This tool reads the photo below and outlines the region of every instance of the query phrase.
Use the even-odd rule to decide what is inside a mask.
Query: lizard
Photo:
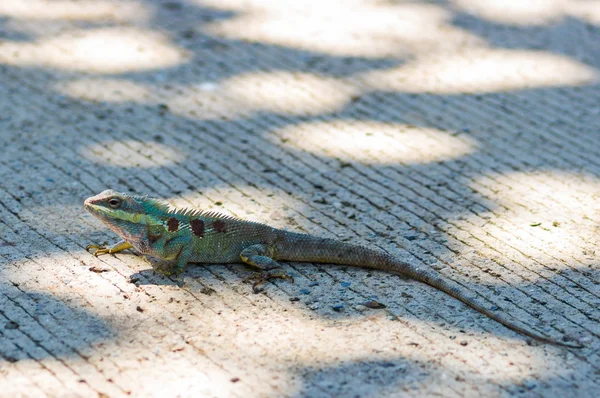
[[[475,295],[453,280],[432,269],[410,264],[384,251],[333,239],[279,229],[258,222],[248,221],[216,212],[189,208],[176,208],[161,200],[142,196],[129,195],[112,190],[105,190],[97,195],[87,198],[84,203],[84,208],[123,239],[111,246],[89,245],[85,248],[96,256],[116,253],[132,248],[142,254],[156,257],[172,264],[170,269],[164,271],[167,275],[180,274],[188,263],[243,263],[264,273],[281,266],[279,260],[347,265],[373,269],[404,276],[429,285],[455,298],[486,316],[521,334],[545,343],[573,348],[582,348],[579,343],[557,340],[543,335],[531,328],[517,324],[506,316],[489,308]]]

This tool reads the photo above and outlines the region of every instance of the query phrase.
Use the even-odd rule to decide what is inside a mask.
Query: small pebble
[[[371,300],[364,303],[362,304],[366,307],[372,309],[380,309],[385,308],[387,307],[383,304],[379,302],[374,300]]]
[[[18,323],[13,321],[10,321],[6,323],[4,327],[9,330],[16,329],[20,328]]]
[[[334,311],[339,312],[343,310],[345,306],[345,304],[343,303],[337,303],[339,304],[335,304],[331,307]]]
[[[164,104],[159,104],[158,107],[159,112],[162,116],[163,115],[169,111],[169,109],[168,105]]]
[[[586,336],[580,337],[578,340],[579,343],[588,343],[592,341],[592,337],[588,335]]]
[[[301,289],[300,288],[299,293],[307,295],[308,294],[310,294],[310,290],[308,289]]]
[[[96,266],[92,266],[88,268],[88,270],[95,273],[100,273],[107,272],[110,270],[108,269]]]
[[[527,381],[523,382],[523,386],[529,390],[536,388],[536,383],[530,380],[525,380]]]

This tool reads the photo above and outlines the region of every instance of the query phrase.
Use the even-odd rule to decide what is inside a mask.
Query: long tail
[[[393,259],[393,267],[404,271],[397,271],[418,281],[425,283],[438,289],[457,299],[467,305],[510,329],[543,342],[555,345],[573,348],[582,348],[583,346],[577,343],[567,342],[556,340],[545,336],[532,329],[520,326],[510,320],[503,314],[497,313],[483,305],[478,297],[465,289],[454,281],[444,278],[437,272],[427,269],[408,267],[397,259]]]
[[[433,270],[413,266],[379,250],[374,250],[363,246],[353,245],[331,239],[325,239],[303,234],[286,233],[284,236],[280,236],[276,245],[277,259],[292,261],[341,264],[374,269],[402,275],[427,284],[446,293],[488,317],[517,332],[543,342],[573,348],[582,348],[583,346],[577,343],[560,341],[545,336],[532,329],[517,324],[504,315],[493,311],[485,306],[477,296],[473,294],[457,283],[445,277]]]

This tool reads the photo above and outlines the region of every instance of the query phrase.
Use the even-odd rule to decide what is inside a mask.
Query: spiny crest
[[[201,211],[200,214],[202,217],[211,218],[215,218],[223,220],[242,220],[237,217],[230,215],[223,214],[216,211]]]
[[[214,211],[204,210],[192,208],[175,208],[171,214],[175,214],[184,216],[193,217],[212,218],[224,220],[241,220],[234,216],[224,214]]]
[[[238,218],[233,216],[222,214],[218,212],[210,210],[204,210],[188,207],[176,207],[165,201],[153,198],[149,198],[146,196],[135,197],[144,204],[144,207],[147,214],[151,214],[157,212],[162,213],[166,216],[173,215],[188,217],[195,217],[216,218],[224,220],[241,220]]]

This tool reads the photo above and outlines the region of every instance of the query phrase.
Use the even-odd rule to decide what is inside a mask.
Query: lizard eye
[[[121,204],[121,200],[117,198],[111,198],[108,202],[108,203],[110,207],[115,209],[119,207]]]

